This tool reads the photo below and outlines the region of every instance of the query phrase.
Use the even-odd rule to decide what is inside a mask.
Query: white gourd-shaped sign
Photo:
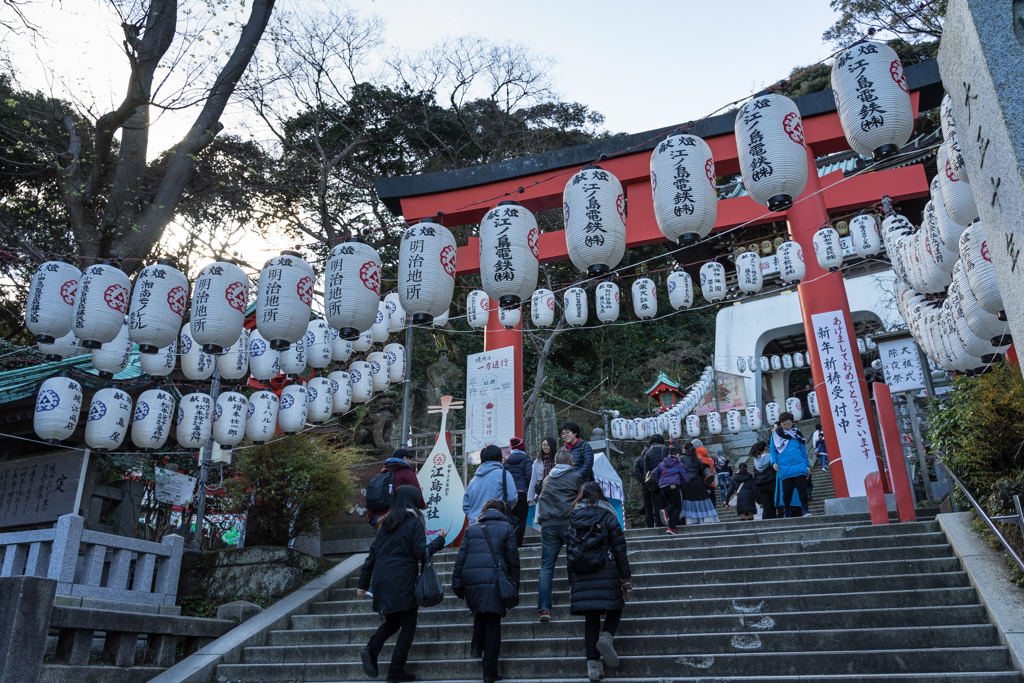
[[[51,444],[58,444],[62,441],[71,437],[77,426],[83,399],[82,386],[76,381],[66,377],[51,377],[44,381],[39,388],[36,398],[33,426],[36,434],[41,440]]]
[[[310,316],[315,279],[314,271],[298,252],[286,250],[266,262],[260,273],[255,316],[257,328],[265,339],[269,340],[272,348],[281,351],[304,337]]]
[[[538,277],[539,257],[539,232],[536,220],[531,212],[513,201],[504,201],[486,213],[480,225],[479,234],[480,273],[483,288],[491,299],[498,301],[501,307],[513,307],[530,297],[536,287]]]
[[[327,261],[325,276],[325,292],[326,318],[331,326],[338,330],[343,340],[353,341],[361,332],[370,329],[376,315],[381,291],[381,260],[377,251],[356,236],[333,248]]]
[[[41,264],[32,278],[26,308],[26,325],[30,332],[36,336],[36,342],[52,344],[58,339],[71,333],[74,314],[75,299],[82,273],[62,256]]]
[[[181,327],[189,286],[187,277],[175,268],[172,260],[162,259],[158,263],[144,268],[137,277],[132,293],[129,318],[129,330],[132,342],[138,345],[141,354],[154,354],[176,340]]]
[[[588,315],[588,305],[586,291],[580,287],[571,287],[565,291],[563,301],[563,308],[566,321],[569,325],[575,328],[581,327],[586,323]]]
[[[282,389],[278,418],[278,426],[285,435],[293,435],[304,430],[307,418],[307,391],[305,387],[299,384],[292,384]]]
[[[224,449],[230,449],[240,443],[245,436],[246,430],[246,417],[250,401],[242,394],[233,390],[219,394],[214,409],[212,432],[212,439]]]
[[[239,337],[233,344],[225,348],[223,352],[216,357],[217,368],[221,379],[230,381],[241,380],[249,371],[250,345],[249,331],[243,328]]]
[[[641,277],[634,281],[631,286],[631,292],[633,303],[633,307],[635,315],[642,320],[648,320],[657,315],[657,291],[654,281],[646,277]]]
[[[543,288],[539,288],[533,293],[531,303],[531,319],[534,325],[542,330],[550,327],[554,324],[555,314],[555,297],[553,291]]]
[[[213,402],[208,394],[196,392],[182,397],[178,408],[176,438],[180,447],[184,449],[195,450],[203,448],[210,439],[212,428]]]
[[[670,305],[677,311],[688,309],[693,304],[693,286],[691,277],[684,270],[680,269],[672,272],[668,277],[667,282],[667,287]]]
[[[453,401],[452,396],[442,396],[439,406],[428,406],[428,413],[441,414],[441,423],[435,445],[417,473],[417,478],[427,505],[425,513],[425,526],[428,543],[443,530],[445,534],[445,544],[450,545],[458,539],[467,523],[467,518],[462,509],[462,503],[465,492],[463,482],[450,451],[446,435],[446,421],[449,410],[462,408],[464,404],[460,401]]]
[[[279,408],[279,399],[272,391],[262,390],[250,395],[246,416],[245,431],[246,438],[256,445],[261,445],[270,439],[276,431]]]
[[[753,200],[773,211],[784,211],[792,205],[794,199],[802,193],[807,181],[808,164],[801,116],[794,102],[785,96],[764,93],[757,96],[740,109],[735,119],[735,137],[744,185]]]
[[[277,376],[280,371],[280,352],[271,348],[269,342],[255,329],[250,333],[249,342],[249,367],[251,376],[257,380],[265,382]]]
[[[624,253],[626,244],[625,199],[621,183],[613,174],[595,165],[589,165],[569,178],[563,193],[563,212],[567,250],[571,261],[575,267],[593,277],[606,274],[618,265]]]
[[[337,384],[334,392],[332,409],[334,414],[341,414],[350,411],[352,400],[352,384],[348,372],[344,371],[336,371],[329,374],[327,377]]]
[[[173,395],[161,387],[144,391],[136,401],[131,429],[132,442],[136,447],[145,452],[156,450],[163,447],[169,435],[174,414],[175,402]]]
[[[401,305],[407,314],[411,314],[413,325],[430,325],[434,316],[440,315],[450,308],[454,290],[454,278],[456,271],[456,240],[450,231],[433,218],[426,218],[406,230],[401,242],[398,273],[398,295]]]
[[[193,340],[201,346],[206,353],[217,354],[237,340],[243,326],[249,295],[249,279],[237,265],[225,262],[215,262],[204,267],[195,280],[192,297],[190,318]]]
[[[658,227],[668,240],[681,245],[692,244],[707,236],[713,227],[717,216],[717,191],[715,183],[715,168],[711,150],[704,140],[696,136],[681,133],[671,135],[655,147],[650,160],[650,173],[654,211]]]
[[[595,306],[598,319],[603,323],[607,324],[614,322],[618,319],[620,311],[620,294],[618,286],[611,282],[601,282],[595,289]],[[634,307],[636,304],[636,299],[634,296]]]
[[[75,299],[72,331],[82,342],[83,347],[89,349],[99,348],[100,344],[112,341],[122,329],[128,310],[130,295],[130,282],[128,276],[115,264],[107,259],[98,264],[86,268],[79,283]]]

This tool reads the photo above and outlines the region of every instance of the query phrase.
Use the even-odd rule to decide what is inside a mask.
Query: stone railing
[[[32,576],[57,580],[56,595],[174,606],[183,547],[183,538],[176,535],[166,536],[161,543],[146,541],[85,530],[83,517],[67,514],[59,518],[53,529],[0,534],[1,577]]]

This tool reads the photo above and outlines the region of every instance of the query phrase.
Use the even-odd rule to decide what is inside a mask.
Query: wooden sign
[[[428,413],[441,413],[442,420],[436,444],[418,472],[418,480],[428,507],[425,512],[426,530],[428,541],[437,535],[439,531],[444,530],[446,535],[446,545],[452,545],[460,535],[466,523],[466,516],[462,509],[462,504],[465,488],[454,462],[445,435],[448,410],[462,409],[463,401],[454,401],[452,396],[442,396],[441,405],[428,407]]]

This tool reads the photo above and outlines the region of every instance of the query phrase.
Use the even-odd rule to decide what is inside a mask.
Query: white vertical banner
[[[878,470],[869,424],[867,409],[859,379],[855,370],[851,341],[857,343],[850,336],[842,311],[835,311],[813,314],[811,318],[818,354],[825,380],[825,390],[817,393],[822,412],[828,410],[831,415],[848,490],[850,496],[866,496],[864,479],[867,475]],[[830,452],[830,462],[836,461]]]
[[[511,438],[515,436],[515,391],[514,374],[515,368],[513,347],[509,346],[469,356],[467,361],[466,428],[465,453],[476,452],[491,444],[507,446]]]
[[[878,341],[879,357],[883,366],[886,383],[892,392],[917,391],[925,388],[924,376],[916,344],[911,335],[901,339]]]

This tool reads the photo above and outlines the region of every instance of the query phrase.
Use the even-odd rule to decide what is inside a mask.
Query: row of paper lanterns
[[[746,360],[742,357],[737,357],[736,362],[737,370],[742,373],[748,370],[755,373],[759,368],[761,372],[774,372],[783,370],[802,369],[807,362],[807,356],[802,352],[796,352],[792,354],[783,354],[768,356],[761,356],[756,361],[752,355]],[[859,352],[864,355],[877,349],[877,345],[870,337],[864,338],[857,337],[856,341]]]

